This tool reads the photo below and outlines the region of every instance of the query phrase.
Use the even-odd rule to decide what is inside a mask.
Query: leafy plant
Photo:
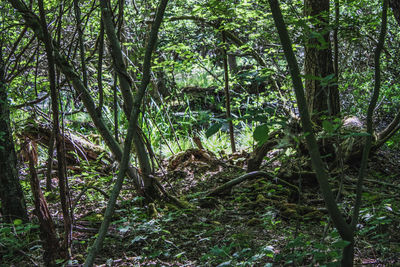
[[[0,258],[3,263],[12,263],[19,262],[25,253],[20,252],[26,250],[31,241],[38,239],[37,232],[34,230],[40,227],[39,226],[31,223],[23,223],[21,220],[17,219],[11,224],[5,223],[0,223]]]

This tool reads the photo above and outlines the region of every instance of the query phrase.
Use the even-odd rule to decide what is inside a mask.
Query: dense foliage
[[[362,1],[314,1],[194,0],[180,1],[155,0],[45,1],[10,0],[0,2],[0,206],[0,265],[41,265],[84,264],[172,266],[301,266],[308,265],[345,266],[349,264],[398,264],[400,256],[399,166],[400,92],[400,5],[398,0]]]

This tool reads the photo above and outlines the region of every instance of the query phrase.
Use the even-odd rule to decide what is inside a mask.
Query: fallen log
[[[99,146],[94,144],[84,137],[80,135],[69,130],[66,130],[63,135],[64,140],[65,144],[66,158],[68,162],[73,163],[77,163],[81,160],[94,161],[98,159],[100,155],[105,155],[105,159],[110,162],[112,162],[109,157],[107,152],[103,148]],[[22,140],[28,138],[43,146],[48,147],[50,143],[52,132],[52,125],[36,122],[26,124],[20,132],[19,135]]]

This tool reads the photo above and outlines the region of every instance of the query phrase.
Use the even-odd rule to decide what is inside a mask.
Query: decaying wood
[[[201,140],[200,139],[197,135],[194,135],[192,139],[193,139],[193,141],[200,150],[205,150],[203,145],[202,144]]]
[[[268,141],[261,145],[255,148],[255,149],[251,154],[247,162],[248,166],[247,172],[251,172],[259,170],[261,164],[263,159],[267,154],[270,150],[271,150],[278,144],[278,140],[282,137],[282,133],[277,132],[279,131],[275,131],[269,135]],[[276,135],[280,135],[277,138]]]
[[[67,161],[72,162],[78,162],[82,159],[84,160],[93,161],[97,160],[100,155],[107,152],[103,148],[99,146],[92,143],[83,137],[70,131],[66,131],[64,134],[65,145]],[[50,144],[52,133],[52,129],[51,125],[40,123],[30,123],[24,127],[20,134],[23,138],[27,137],[32,140],[34,140],[38,143],[44,146],[48,147]]]
[[[40,186],[39,181],[35,167],[35,153],[30,142],[26,142],[26,144],[24,147],[25,154],[28,158],[29,162],[30,179],[30,183],[32,192],[34,199],[35,210],[34,213],[38,217],[40,228],[40,236],[43,243],[43,247],[44,251],[43,258],[46,266],[54,266],[55,260],[61,257],[61,251],[54,223],[48,208],[47,203],[42,193]]]

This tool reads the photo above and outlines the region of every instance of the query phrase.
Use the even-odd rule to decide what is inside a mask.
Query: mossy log
[[[105,159],[109,159],[108,153],[101,147],[92,143],[88,139],[81,135],[72,132],[68,130],[64,132],[63,138],[65,143],[66,157],[67,161],[71,163],[75,163],[83,160],[94,161],[98,159],[100,155],[106,155]],[[34,123],[30,123],[24,126],[22,130],[18,134],[23,141],[26,137],[46,147],[50,146],[49,145],[52,134],[52,125],[35,122]]]

